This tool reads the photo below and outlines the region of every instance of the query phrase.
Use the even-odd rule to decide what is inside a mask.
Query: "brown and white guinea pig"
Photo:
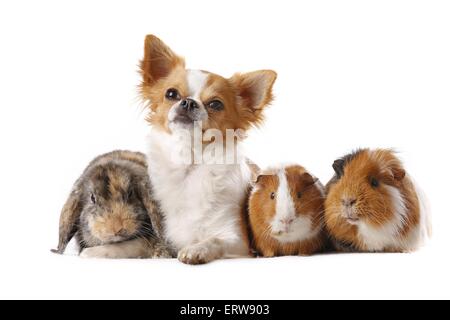
[[[407,174],[401,162],[391,150],[379,149],[361,149],[335,161],[333,165],[336,174],[326,186],[325,218],[326,226],[336,246],[339,251],[397,252],[404,252],[411,251],[417,248],[426,233],[425,212],[421,212],[421,207],[419,198],[412,180]]]
[[[325,244],[325,238],[323,223],[324,197],[324,189],[320,181],[309,173],[302,167],[298,165],[290,165],[270,169],[260,172],[249,198],[249,223],[254,247],[260,255],[267,257],[290,255],[310,255],[322,250]]]
[[[58,249],[53,251],[62,254],[73,236],[75,236],[81,251],[87,248],[116,244],[135,239],[142,239],[150,251],[157,248],[158,254],[164,245],[161,239],[161,217],[156,203],[152,200],[150,183],[147,171],[146,156],[140,153],[125,151],[115,151],[98,157],[90,163],[76,183],[61,213],[60,221]],[[139,257],[152,257],[152,252],[143,255],[142,250],[129,249],[131,253],[139,251]],[[113,257],[113,253],[104,251],[103,257]],[[125,257],[133,258],[124,251]],[[108,249],[116,249],[104,247]]]

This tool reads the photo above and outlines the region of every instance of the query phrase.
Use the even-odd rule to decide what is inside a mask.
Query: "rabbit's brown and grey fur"
[[[170,250],[162,239],[162,218],[157,204],[152,197],[151,185],[148,176],[146,159],[144,154],[128,151],[115,151],[98,157],[92,161],[81,176],[76,182],[70,195],[61,213],[58,249],[54,251],[63,254],[70,240],[75,236],[80,246],[81,256],[88,257],[121,258],[137,258],[172,257]]]

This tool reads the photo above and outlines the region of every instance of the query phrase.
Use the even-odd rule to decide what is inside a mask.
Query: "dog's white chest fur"
[[[165,231],[167,240],[179,250],[186,247],[217,239],[225,241],[226,243],[224,256],[235,256],[246,255],[248,251],[242,238],[242,233],[240,225],[240,216],[251,175],[248,167],[245,163],[233,165],[188,165],[177,163],[171,157],[174,138],[167,134],[153,131],[149,138],[149,172],[154,190],[154,195],[159,202],[165,219]]]

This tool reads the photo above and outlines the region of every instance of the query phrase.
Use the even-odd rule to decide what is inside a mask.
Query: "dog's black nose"
[[[198,108],[198,104],[194,101],[196,100],[190,99],[189,98],[181,101],[180,104],[182,108],[188,111],[192,111],[194,109]]]

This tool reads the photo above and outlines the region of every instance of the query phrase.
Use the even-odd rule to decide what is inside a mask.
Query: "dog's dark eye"
[[[181,98],[179,92],[175,89],[172,88],[167,90],[165,97],[170,100],[180,100]]]
[[[97,200],[95,195],[92,193],[90,197],[92,203],[95,204],[96,204]]]
[[[275,194],[273,191],[270,195],[270,197],[272,200],[275,199]]]
[[[373,188],[375,188],[379,187],[379,181],[375,178],[371,177],[373,178],[370,178],[370,183]]]
[[[218,100],[214,100],[210,102],[209,102],[207,106],[208,106],[208,108],[218,111],[223,110],[224,108],[224,106],[222,102]]]
[[[297,197],[299,200],[302,196],[302,193],[301,192],[297,192]]]

